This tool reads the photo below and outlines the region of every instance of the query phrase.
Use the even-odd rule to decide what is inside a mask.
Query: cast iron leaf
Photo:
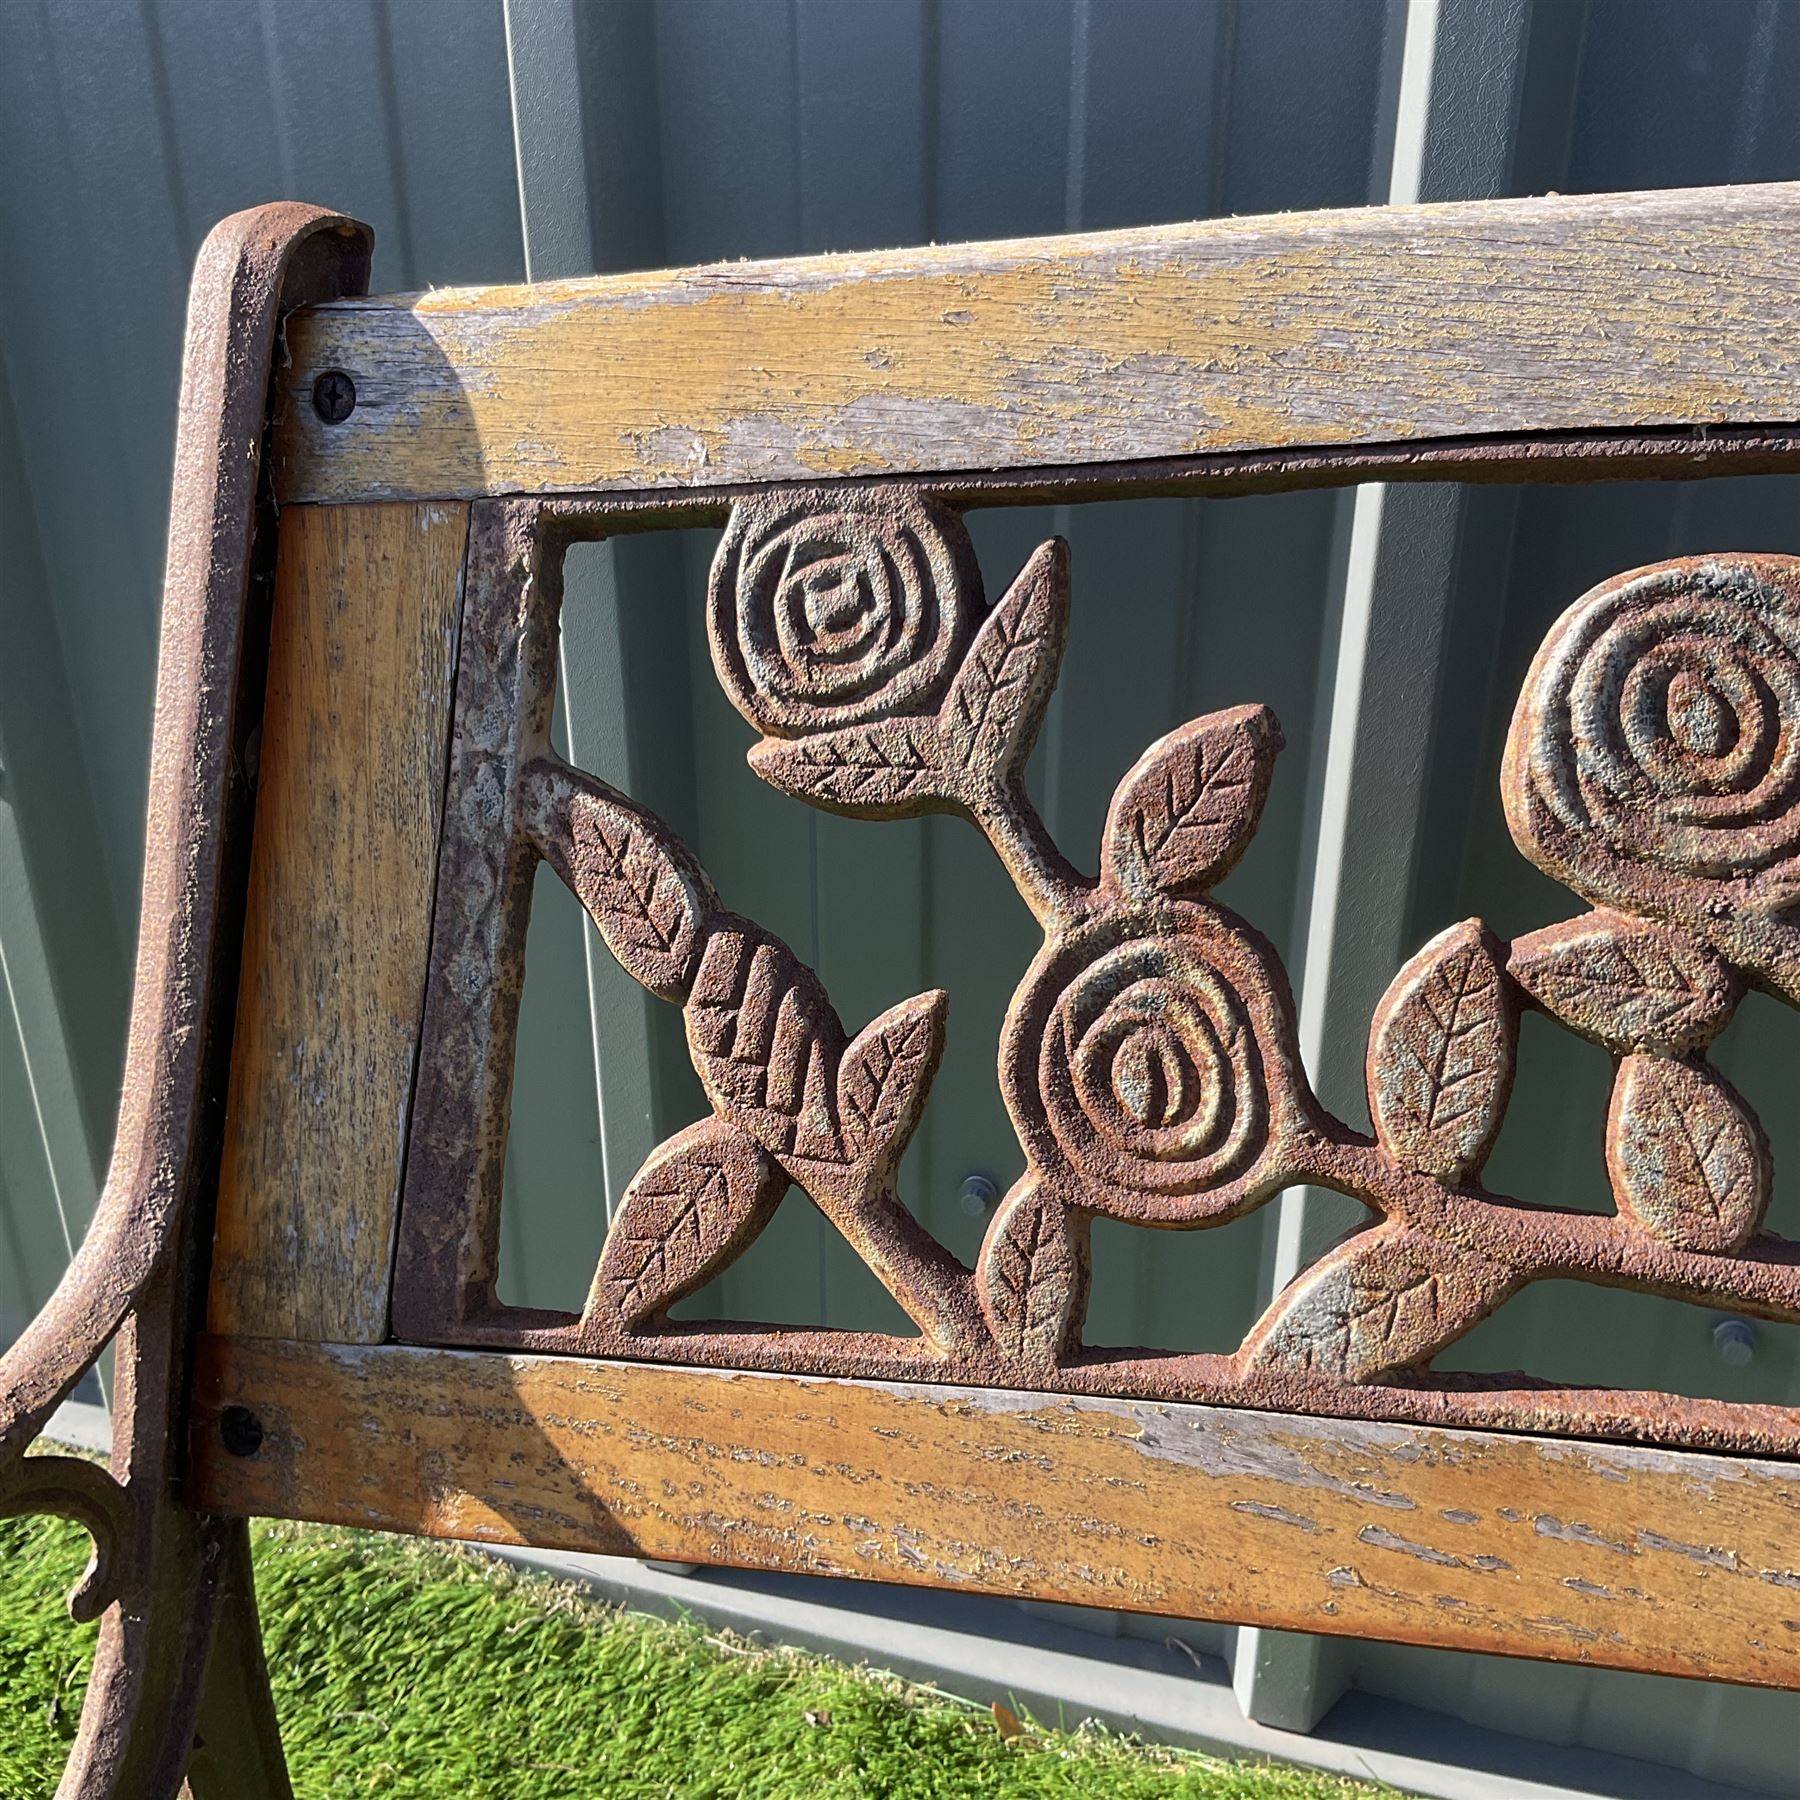
[[[593,853],[578,866],[593,871],[594,879],[584,883],[582,897],[609,948],[624,969],[647,988],[665,994],[681,994],[703,917],[675,862],[640,819],[600,803],[591,803],[577,812],[577,855],[586,843]]]
[[[748,921],[727,917],[716,920],[705,942],[685,1015],[692,1062],[713,1107],[777,1157],[836,1164],[846,1160],[830,1106],[843,1030],[816,976],[782,941]]]
[[[900,717],[831,730],[796,739],[765,738],[748,752],[748,762],[758,776],[778,790],[827,810],[854,817],[896,818],[918,811],[922,803],[944,796],[945,787],[939,770],[945,755],[932,719],[921,717]]]
[[[1616,1080],[1607,1125],[1607,1163],[1620,1212],[1651,1234],[1682,1249],[1726,1254],[1741,1249],[1759,1228],[1772,1191],[1772,1170],[1768,1144],[1758,1121],[1740,1096],[1713,1067],[1634,1053],[1622,1060]]]
[[[1424,1363],[1467,1330],[1524,1281],[1517,1272],[1462,1245],[1447,1242],[1394,1220],[1363,1230],[1308,1269],[1283,1292],[1247,1340],[1241,1354],[1245,1368],[1285,1368],[1351,1383],[1369,1382],[1391,1372]]]
[[[689,1127],[654,1150],[627,1188],[607,1234],[589,1302],[589,1317],[609,1312],[628,1330],[661,1313],[743,1251],[765,1225],[788,1187],[788,1178],[774,1158],[726,1121],[714,1116]]]
[[[1643,1050],[1674,1054],[1703,1047],[1727,1024],[1740,994],[1737,980],[1720,955],[1689,933],[1602,909],[1513,941],[1507,966],[1509,974],[1538,1004],[1573,1031],[1620,1053]]]
[[[1468,920],[1433,939],[1397,974],[1375,1015],[1366,1065],[1370,1108],[1383,1146],[1405,1167],[1451,1180],[1457,1180],[1485,1160],[1503,1117],[1515,1071],[1517,1018],[1495,941],[1479,920]]]
[[[1068,1211],[1055,1194],[1028,1178],[1010,1194],[997,1213],[984,1243],[978,1276],[981,1301],[995,1341],[1008,1353],[1051,1365],[1076,1330],[1085,1285],[1082,1253],[1073,1235]]]
[[[1070,585],[1068,544],[1056,537],[1041,545],[980,627],[938,712],[939,734],[954,765],[978,774],[1003,776],[1016,772],[1027,761],[1055,683],[1066,641]]]
[[[1266,705],[1235,708],[1196,720],[1152,744],[1116,788],[1106,823],[1102,856],[1102,880],[1129,897],[1203,892],[1221,880],[1240,858],[1254,834],[1267,795],[1275,759],[1284,742],[1278,722]]]
[[[702,930],[718,899],[700,866],[661,822],[594,777],[548,758],[527,769],[521,792],[529,828],[539,850],[579,898],[620,966],[648,990],[678,1003],[685,999],[693,976]]]
[[[846,1048],[839,1066],[837,1089],[839,1131],[848,1160],[877,1162],[890,1169],[897,1162],[924,1109],[944,1045],[948,993],[934,990],[904,1001],[875,1018]]]

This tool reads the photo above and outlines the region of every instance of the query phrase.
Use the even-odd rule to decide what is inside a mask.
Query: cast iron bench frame
[[[97,1662],[63,1794],[288,1793],[257,1628],[244,1519],[265,1514],[443,1536],[866,1577],[1774,1685],[1800,1687],[1800,1413],[1430,1371],[1430,1356],[1529,1280],[1564,1274],[1800,1321],[1800,1247],[1761,1229],[1774,1175],[1762,1127],[1704,1056],[1747,984],[1798,999],[1800,577],[1787,558],[1718,556],[1619,578],[1572,607],[1543,649],[1515,720],[1506,801],[1516,839],[1593,909],[1508,946],[1470,920],[1402,969],[1371,1026],[1371,1139],[1320,1108],[1297,1058],[1286,979],[1266,942],[1207,896],[1253,833],[1280,731],[1263,707],[1211,715],[1154,744],[1117,790],[1096,882],[1050,843],[1020,777],[1059,662],[1071,580],[1066,548],[1048,543],[988,607],[960,514],[975,505],[1410,480],[1578,480],[1800,468],[1799,189],[1779,187],[1336,213],[366,301],[369,229],[298,203],[237,214],[210,235],[195,274],[178,436],[136,987],[116,1148],[99,1213],[55,1297],[0,1365],[0,1510],[71,1515],[97,1545],[71,1611],[102,1623]],[[707,605],[719,677],[760,736],[752,766],[801,800],[864,816],[951,810],[986,832],[1047,934],[1006,1026],[1001,1079],[1028,1163],[969,1271],[911,1218],[892,1181],[943,1044],[943,996],[906,999],[853,1037],[788,946],[731,913],[668,827],[547,748],[562,553],[577,540],[677,524],[726,527]],[[541,857],[576,891],[626,972],[682,1008],[711,1114],[655,1151],[624,1197],[583,1314],[526,1313],[494,1299],[499,1185],[530,874]],[[1221,1225],[1301,1180],[1362,1197],[1375,1221],[1286,1289],[1234,1357],[1089,1351],[1080,1342],[1092,1216],[1183,1227]],[[1480,1187],[1528,1004],[1614,1050],[1613,1215],[1530,1208]],[[673,1322],[667,1311],[744,1247],[791,1185],[812,1196],[914,1318],[917,1338]],[[113,1341],[119,1349],[112,1470],[26,1448]]]

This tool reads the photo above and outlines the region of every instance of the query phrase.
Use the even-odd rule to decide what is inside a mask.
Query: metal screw
[[[1754,1327],[1749,1321],[1739,1318],[1727,1318],[1714,1325],[1712,1336],[1717,1355],[1728,1367],[1739,1368],[1748,1365],[1754,1359],[1756,1334]]]
[[[247,1458],[255,1456],[260,1450],[264,1437],[264,1428],[258,1416],[246,1407],[230,1405],[220,1416],[220,1434],[225,1450],[234,1457]]]
[[[315,381],[313,388],[313,404],[318,416],[327,424],[340,424],[349,417],[356,403],[356,388],[350,376],[339,369],[323,371]]]
[[[965,1214],[972,1217],[982,1216],[998,1199],[998,1190],[994,1181],[984,1174],[972,1173],[964,1178],[959,1190],[959,1205]]]

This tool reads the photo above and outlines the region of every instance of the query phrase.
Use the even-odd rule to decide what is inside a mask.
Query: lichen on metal
[[[1762,1229],[1774,1175],[1763,1127],[1705,1055],[1748,986],[1800,1001],[1800,563],[1765,557],[1674,562],[1605,584],[1572,606],[1541,649],[1512,726],[1504,801],[1519,849],[1593,903],[1590,911],[1506,945],[1474,918],[1441,933],[1399,971],[1371,1022],[1366,1071],[1373,1137],[1333,1116],[1309,1085],[1288,980],[1270,943],[1211,894],[1251,844],[1284,740],[1272,712],[1253,703],[1197,719],[1152,744],[1117,783],[1090,878],[1054,842],[1027,795],[1023,773],[1063,657],[1072,593],[1068,546],[1045,542],[990,607],[961,515],[928,489],[877,484],[756,491],[734,505],[712,566],[705,617],[722,688],[757,733],[749,765],[782,793],[855,818],[955,812],[983,831],[1045,933],[1008,1009],[999,1044],[999,1083],[1025,1162],[969,1269],[924,1229],[896,1193],[895,1168],[925,1108],[948,1028],[945,993],[905,997],[857,1033],[842,1025],[816,975],[775,935],[734,914],[665,823],[549,751],[546,727],[563,546],[605,523],[602,509],[488,502],[510,548],[478,571],[467,628],[440,899],[464,936],[441,941],[422,1049],[420,1121],[402,1216],[395,1317],[414,1342],[503,1344],[539,1350],[1457,1421],[1800,1454],[1800,1412],[1433,1372],[1431,1360],[1531,1281],[1575,1277],[1788,1323],[1800,1322],[1800,1248]],[[522,1312],[496,1300],[497,1179],[531,869],[541,857],[572,887],[625,972],[684,1011],[689,1052],[712,1111],[654,1150],[621,1197],[581,1316]],[[1303,1183],[1355,1196],[1372,1217],[1276,1297],[1233,1355],[1099,1351],[1082,1343],[1095,1217],[1176,1229],[1220,1226]],[[1487,1190],[1480,1179],[1512,1094],[1522,1010],[1533,1007],[1615,1052],[1618,1073],[1605,1138],[1616,1204],[1611,1214],[1543,1207]],[[740,1256],[793,1188],[822,1209],[919,1328],[917,1336],[674,1321],[669,1310]],[[482,1091],[502,1129],[474,1156],[464,1099]]]

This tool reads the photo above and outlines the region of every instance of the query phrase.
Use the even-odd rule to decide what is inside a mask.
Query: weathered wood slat
[[[1286,215],[1139,230],[337,302],[291,319],[274,469],[284,499],[421,498],[501,493],[704,489],[751,481],[1062,466],[1304,447],[1429,444],[1492,433],[1612,431],[1676,423],[1730,426],[1794,420],[1800,403],[1800,184]],[[311,401],[316,377],[333,368],[350,374],[358,397],[347,420],[327,424]]]
[[[407,1348],[327,1346],[204,1339],[196,1383],[192,1498],[207,1510],[314,1519],[418,1534],[852,1576],[1800,1688],[1800,1468],[1746,1459],[1199,1407]]]
[[[249,893],[209,1307],[213,1327],[246,1335],[374,1342],[386,1334],[392,1243],[411,1083],[422,1011],[468,508],[459,504],[287,509],[281,523]]]

